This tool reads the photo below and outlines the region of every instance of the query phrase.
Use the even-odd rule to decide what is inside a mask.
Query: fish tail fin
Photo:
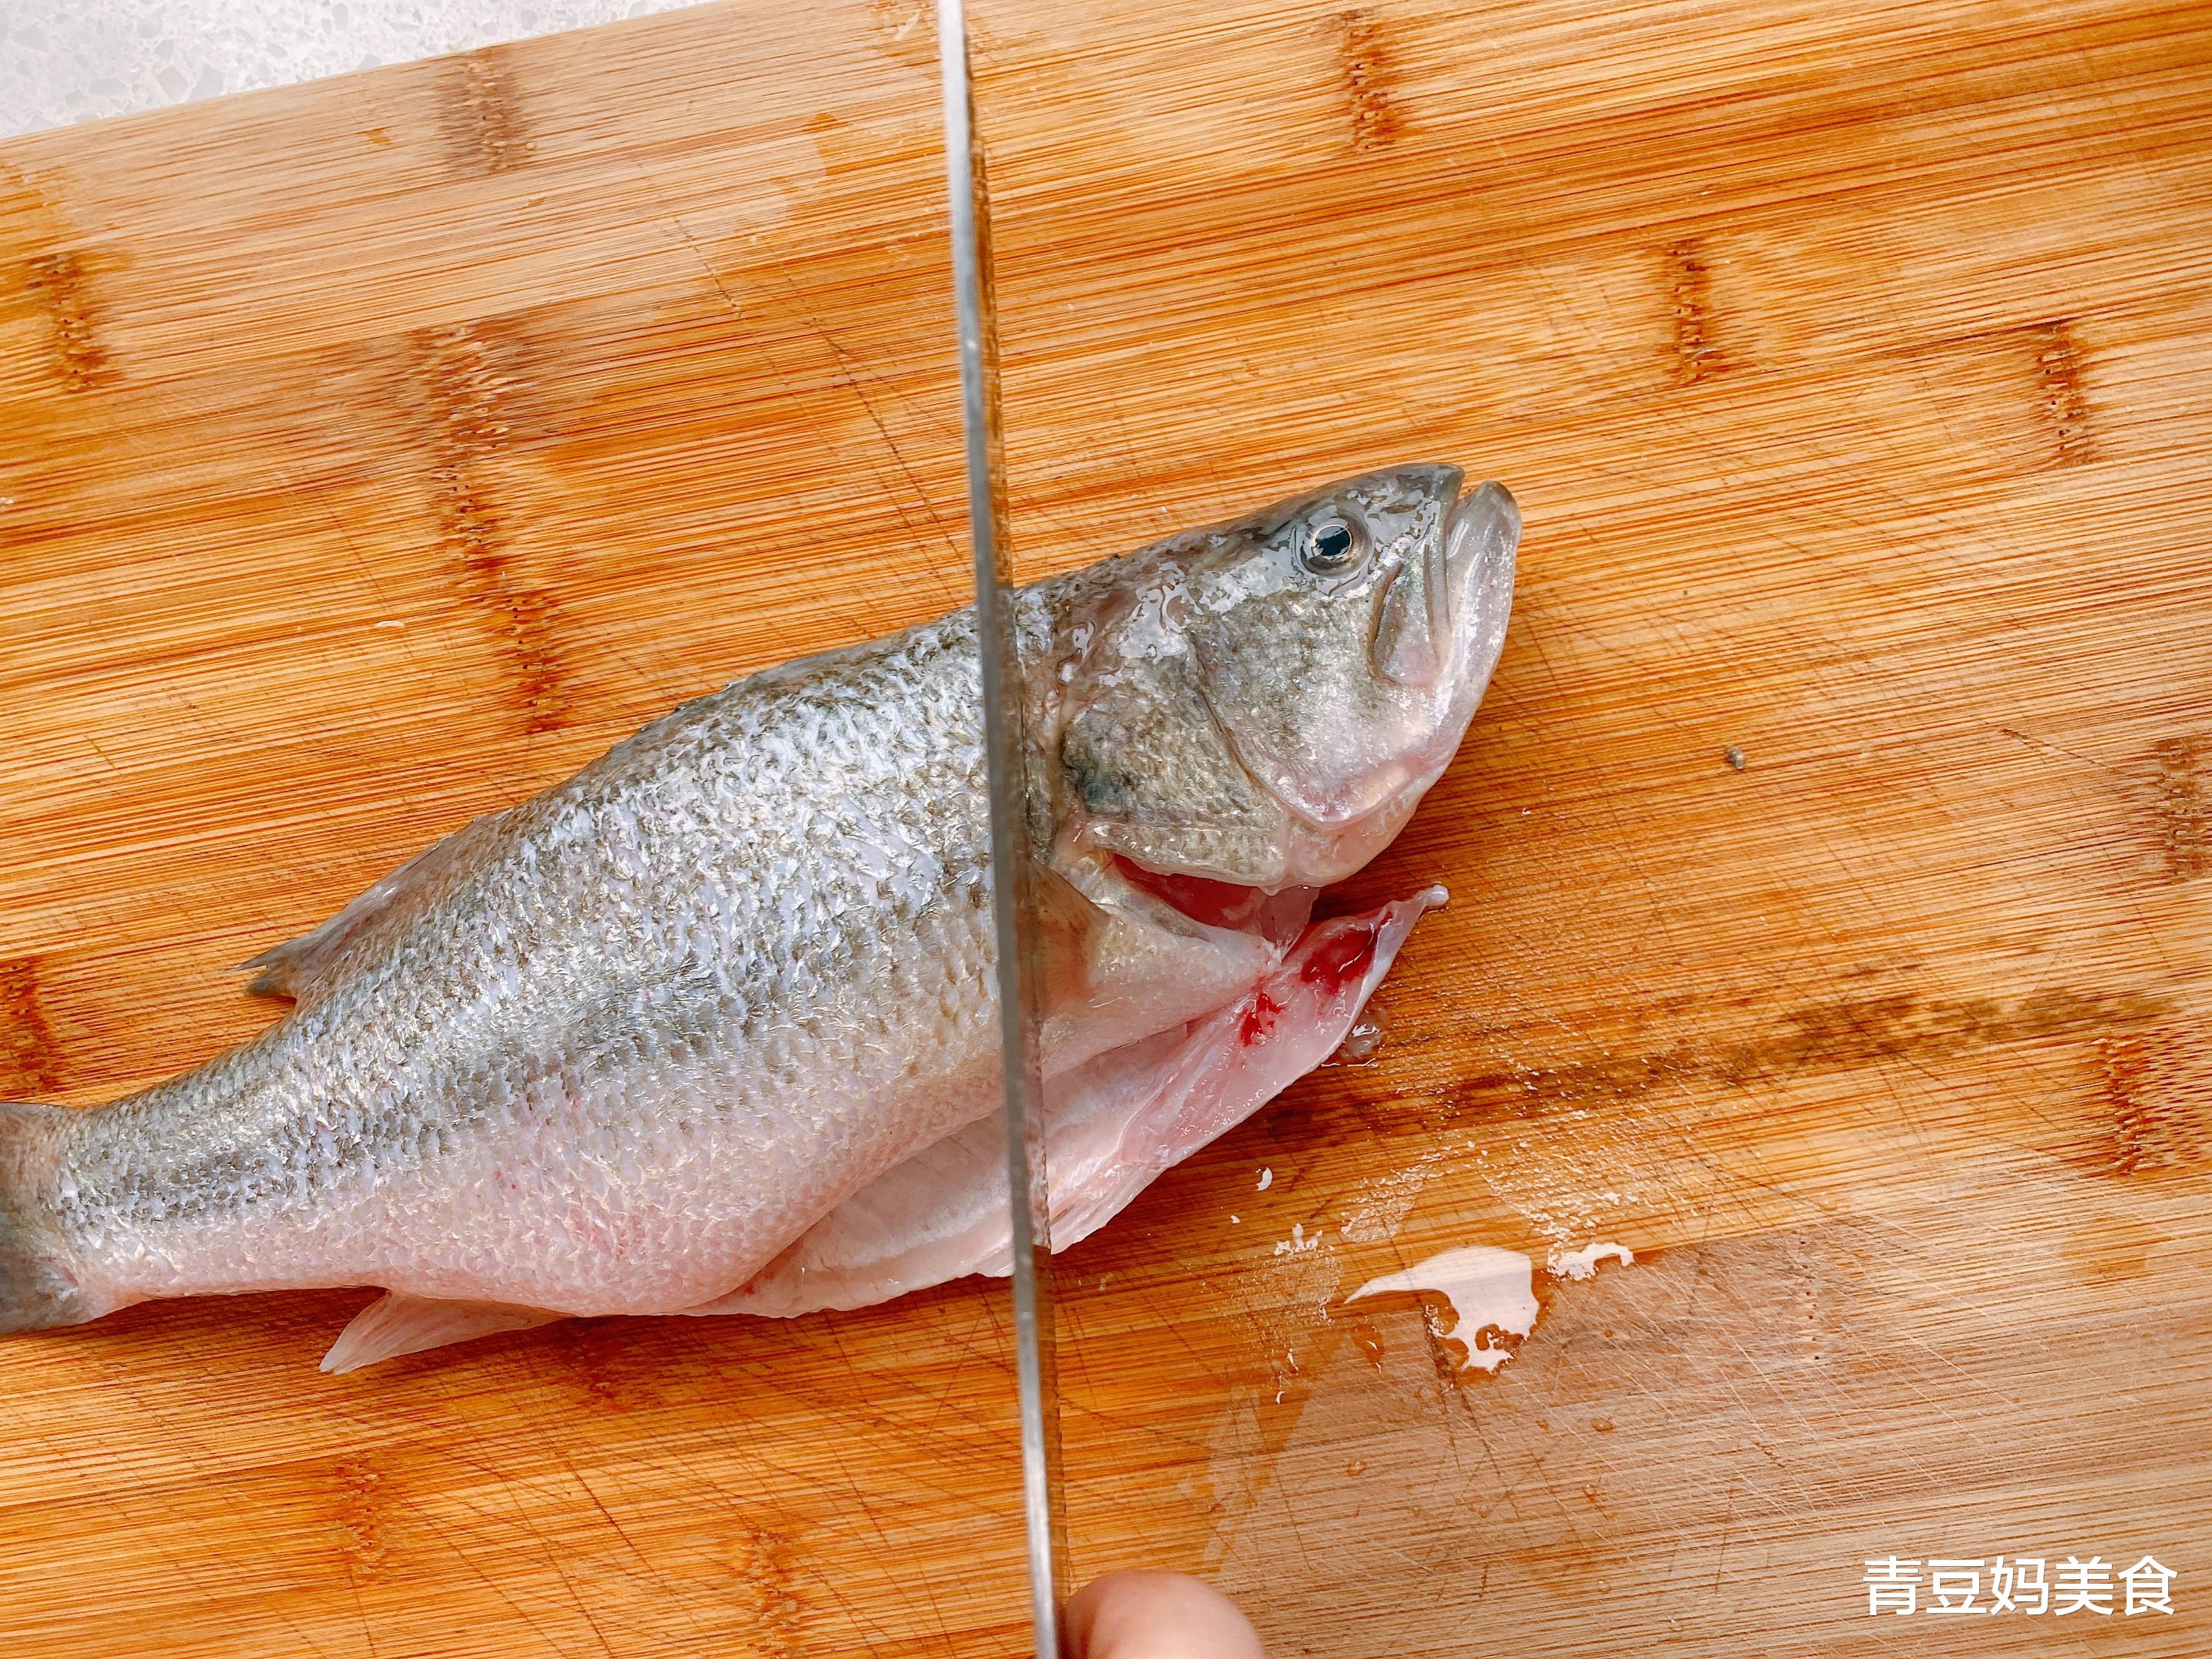
[[[90,1304],[60,1248],[52,1201],[51,1175],[59,1143],[75,1115],[62,1107],[0,1101],[0,1334],[81,1322],[105,1310]]]

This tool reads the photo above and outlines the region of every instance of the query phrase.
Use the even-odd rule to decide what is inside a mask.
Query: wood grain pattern
[[[1071,1516],[1080,1571],[1141,1560],[1203,1570],[1246,1598],[1280,1653],[2199,1653],[2209,1647],[2212,1091],[2212,690],[2203,457],[2212,446],[2212,12],[2112,1],[1929,0],[1844,14],[1812,4],[1153,6],[1006,0],[979,23],[1019,551],[1042,572],[1364,465],[1433,454],[1510,482],[1528,520],[1516,623],[1489,702],[1454,769],[1354,898],[1450,884],[1383,994],[1391,1035],[1376,1064],[1326,1072],[1175,1175],[1067,1261],[1061,1311]],[[812,10],[730,5],[8,144],[0,179],[0,1091],[93,1103],[238,1040],[264,1019],[226,966],[317,921],[434,835],[549,781],[684,695],[793,653],[876,633],[959,602],[961,497],[927,20],[908,0]],[[356,1295],[168,1304],[0,1350],[0,1627],[11,1654],[1011,1653],[1019,1648],[1012,1449],[1000,1293],[970,1284],[835,1321],[580,1322],[333,1380],[311,1366]],[[1867,1619],[1861,1558],[2075,1552],[2179,1569],[2172,1619]],[[1545,1249],[1600,1237],[1639,1252],[1585,1285],[1542,1281],[1536,1330],[1498,1376],[1461,1380],[1413,1305],[1344,1310],[1345,1291],[1451,1243]]]

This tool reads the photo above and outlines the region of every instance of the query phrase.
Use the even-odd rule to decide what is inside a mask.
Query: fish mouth
[[[1517,504],[1510,491],[1497,480],[1486,480],[1460,494],[1447,517],[1444,538],[1448,549],[1463,532],[1486,530],[1495,523],[1508,531],[1507,540],[1516,538],[1520,520]]]
[[[1153,870],[1123,854],[1114,853],[1107,866],[1121,883],[1199,928],[1237,933],[1260,938],[1284,948],[1297,938],[1311,912],[1317,888],[1288,888],[1277,891],[1210,877]]]
[[[1443,625],[1460,647],[1459,675],[1479,696],[1496,666],[1510,610],[1522,522],[1518,503],[1504,485],[1492,479],[1463,494],[1450,510],[1438,550],[1443,567],[1434,591],[1447,597]]]

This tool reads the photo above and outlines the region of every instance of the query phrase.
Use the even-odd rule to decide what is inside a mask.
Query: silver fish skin
[[[928,1152],[995,1109],[997,1071],[979,684],[973,617],[965,611],[889,638],[763,672],[683,706],[543,794],[471,823],[372,888],[321,927],[246,964],[296,1005],[259,1036],[170,1081],[91,1110],[0,1104],[0,1332],[76,1323],[147,1298],[345,1284],[386,1286],[340,1365],[550,1316],[714,1310],[878,1182],[904,1182],[900,1213],[914,1213]],[[1292,964],[1314,890],[1356,870],[1391,839],[1450,758],[1499,654],[1510,598],[1518,513],[1494,483],[1462,495],[1456,467],[1415,465],[1366,475],[1024,590],[1018,601],[1032,740],[1030,835],[1058,896],[1049,928],[1066,971],[1043,1034],[1048,1080],[1082,1077],[1087,1101],[1180,1042],[1184,1074],[1206,1063],[1188,1033]],[[1272,1091],[1244,1076],[1236,1100]]]

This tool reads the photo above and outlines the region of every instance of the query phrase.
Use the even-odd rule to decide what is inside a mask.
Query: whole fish
[[[174,1079],[93,1110],[0,1104],[0,1332],[78,1323],[145,1298],[353,1284],[387,1287],[325,1358],[330,1370],[571,1315],[802,1312],[867,1303],[1007,1262],[980,683],[973,615],[965,611],[881,641],[770,669],[683,706],[543,794],[474,821],[375,884],[325,925],[245,964],[296,1006],[261,1036]],[[1042,1032],[1054,1245],[1100,1226],[1162,1170],[1245,1117],[1335,1048],[1435,891],[1309,926],[1314,896],[1387,846],[1449,760],[1500,654],[1520,520],[1505,490],[1425,464],[1381,471],[1021,590],[1017,596],[1048,1009]]]

